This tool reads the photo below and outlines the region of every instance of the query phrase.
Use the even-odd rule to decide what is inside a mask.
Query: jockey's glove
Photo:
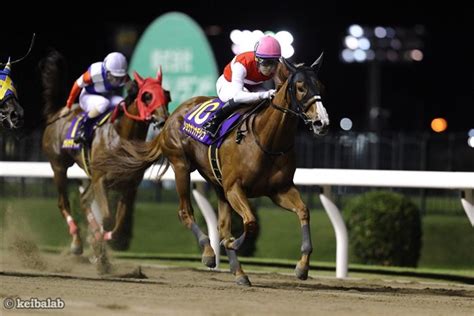
[[[275,89],[271,89],[267,91],[265,91],[260,93],[260,100],[267,99],[272,99],[275,94],[276,90]]]

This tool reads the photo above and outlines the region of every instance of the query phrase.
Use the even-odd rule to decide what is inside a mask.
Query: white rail
[[[474,172],[449,172],[427,171],[409,171],[342,169],[296,169],[294,180],[295,185],[320,185],[326,189],[331,186],[396,187],[449,189],[461,190],[461,203],[472,226],[474,227]],[[335,204],[331,201],[327,192],[321,192],[320,196],[321,202],[329,217],[335,231],[337,247],[336,254],[336,278],[347,278],[348,266],[348,243],[347,230],[340,211]],[[54,175],[48,162],[0,162],[0,177],[42,177],[49,178]],[[219,244],[215,212],[207,200],[198,191],[194,190],[193,195],[206,220],[211,244],[216,253],[217,264],[219,264]],[[86,178],[85,173],[75,164],[68,171],[68,178]],[[148,180],[156,178],[159,167],[152,167],[146,171],[144,178]],[[161,179],[165,180],[174,180],[174,173],[170,168]],[[191,181],[196,182],[206,181],[196,172],[192,172]]]

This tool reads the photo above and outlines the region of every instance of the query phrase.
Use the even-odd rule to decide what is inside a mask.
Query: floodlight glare
[[[422,50],[424,45],[422,38],[424,34],[424,27],[419,25],[409,28],[376,26],[377,27],[371,27],[354,24],[349,27],[347,33],[343,39],[343,50],[348,49],[354,51],[354,57],[352,59],[346,52],[341,52],[341,60],[348,63],[355,62],[365,62],[369,61],[380,62],[389,62],[393,63],[421,61],[423,58],[423,54]],[[373,52],[364,56],[360,53],[355,52],[357,50],[368,51],[370,48]]]
[[[349,30],[349,34],[355,37],[360,37],[365,34],[364,33],[363,29],[360,25],[354,24],[355,25],[351,25],[348,30]]]
[[[436,118],[432,120],[431,125],[432,130],[438,133],[444,132],[447,129],[448,125],[446,119],[442,118]]]
[[[348,131],[352,129],[353,124],[351,119],[349,118],[343,118],[342,120],[341,118],[340,125],[341,129]]]
[[[468,140],[468,145],[472,148],[474,148],[474,137],[469,137]]]
[[[256,30],[252,31],[248,30],[234,30],[230,32],[230,38],[233,43],[231,47],[232,52],[236,55],[248,51],[253,51],[255,48],[255,44],[265,35],[271,35],[275,37],[279,42],[281,46],[282,52],[282,56],[286,58],[290,58],[294,53],[294,49],[292,45],[293,39],[292,34],[287,31],[280,31],[276,33],[269,31],[264,32],[260,30]]]
[[[377,38],[383,38],[387,36],[387,32],[385,28],[380,26],[378,26],[374,29],[374,33]]]

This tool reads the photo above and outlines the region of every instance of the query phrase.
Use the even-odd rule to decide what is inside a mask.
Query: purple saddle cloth
[[[74,139],[80,127],[83,123],[84,115],[87,114],[83,112],[75,117],[73,119],[71,122],[62,145],[62,149],[80,150],[82,146],[74,141]],[[96,126],[100,126],[105,123],[110,116],[111,112],[112,112],[113,108],[108,110],[93,120],[95,120],[94,124],[90,124],[88,129],[85,131],[87,139],[91,139],[95,130]]]
[[[212,118],[215,111],[221,108],[225,104],[220,99],[216,98],[194,106],[184,117],[184,121],[181,129],[186,134],[190,136],[194,139],[206,145],[210,145],[215,141],[203,128],[204,124]],[[220,126],[216,139],[218,139],[217,147],[220,147],[225,137],[219,138],[226,133],[241,116],[239,113],[234,113],[224,121]]]

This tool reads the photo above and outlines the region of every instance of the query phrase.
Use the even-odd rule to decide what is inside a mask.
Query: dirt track
[[[65,308],[57,313],[71,315],[143,314],[166,315],[294,315],[300,314],[349,315],[474,315],[474,286],[467,285],[355,279],[339,280],[332,278],[312,278],[302,282],[292,276],[273,273],[249,273],[253,286],[249,288],[235,286],[232,274],[198,269],[169,267],[135,261],[113,260],[114,273],[107,276],[98,276],[95,267],[88,263],[86,259],[80,260],[62,255],[29,254],[29,261],[10,254],[0,253],[2,257],[0,279],[0,296],[3,303],[7,297],[35,298],[42,299],[60,297],[65,303]],[[26,314],[31,315],[33,311],[13,309],[8,311],[2,307],[4,314]],[[137,269],[140,265],[142,274]]]

